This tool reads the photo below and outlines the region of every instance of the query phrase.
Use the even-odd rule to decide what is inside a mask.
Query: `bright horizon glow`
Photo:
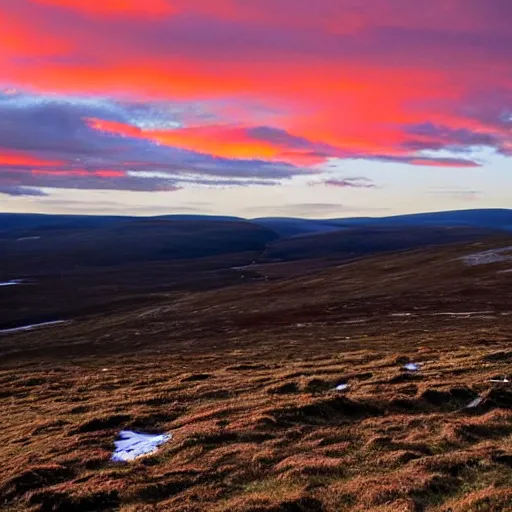
[[[0,29],[3,34],[0,75],[0,211],[13,212],[149,215],[184,213],[246,216],[285,216],[315,218],[388,215],[445,210],[512,207],[512,155],[512,3],[507,0],[433,0],[413,4],[408,0],[374,0],[371,5],[347,0],[319,0],[315,3],[292,0],[74,0],[0,0]]]

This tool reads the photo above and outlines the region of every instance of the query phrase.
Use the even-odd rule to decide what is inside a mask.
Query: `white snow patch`
[[[24,283],[24,280],[22,279],[18,279],[14,280],[2,282],[0,282],[0,287],[13,286],[20,285]]]
[[[340,384],[334,389],[337,391],[348,391],[350,389],[350,385],[345,383],[344,384]]]
[[[478,397],[471,402],[465,407],[469,409],[479,407],[477,406],[481,405],[484,399],[483,397]]]
[[[432,316],[464,316],[481,315],[485,315],[494,314],[494,311],[491,311],[488,310],[484,311],[480,311],[458,312],[443,312],[433,313]]]
[[[26,331],[30,331],[37,328],[48,327],[60,324],[68,323],[68,321],[54,321],[48,322],[38,324],[34,324],[15,328],[0,330],[0,334],[9,334],[13,333]]]
[[[142,456],[151,454],[157,451],[159,446],[169,441],[173,437],[169,434],[165,434],[155,435],[139,433],[127,430],[124,430],[119,433],[119,439],[114,442],[116,448],[112,456],[111,460],[117,462],[127,462],[132,461]]]
[[[24,237],[16,239],[16,241],[20,242],[21,241],[25,241],[36,240],[42,238],[39,236],[34,236],[30,237]]]
[[[413,371],[411,372],[419,371],[421,366],[421,364],[417,363],[406,363],[403,368],[408,371]]]
[[[482,265],[486,264],[504,262],[508,261],[512,261],[512,246],[508,246],[500,249],[494,249],[470,255],[465,256],[459,259],[463,260],[466,265],[471,266]]]

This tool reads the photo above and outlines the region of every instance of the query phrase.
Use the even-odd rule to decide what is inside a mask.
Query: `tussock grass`
[[[510,317],[499,313],[512,310],[511,284],[487,269],[465,267],[456,261],[461,248],[447,249],[381,257],[299,278],[176,295],[166,302],[161,296],[152,304],[105,315],[96,313],[59,330],[34,332],[1,338],[0,357],[0,509],[9,512],[64,512],[68,511],[177,512],[500,512],[512,509],[512,387],[488,382],[490,377],[509,373]],[[126,465],[110,462],[115,436],[122,427],[151,432],[171,432],[174,437],[155,454]],[[434,312],[496,309],[494,319],[435,317]],[[410,374],[400,368],[407,361],[424,362],[421,372]],[[464,407],[477,396],[485,397],[481,406],[469,412]],[[349,393],[338,394],[333,387],[345,379],[351,386]],[[414,316],[389,316],[406,310]]]

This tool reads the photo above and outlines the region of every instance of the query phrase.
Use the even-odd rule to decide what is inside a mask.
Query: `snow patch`
[[[111,460],[115,462],[127,462],[132,461],[140,457],[156,452],[159,446],[169,441],[173,437],[169,434],[165,434],[155,435],[139,433],[127,430],[124,430],[119,433],[119,439],[114,442],[116,448],[112,456]]]
[[[36,324],[29,325],[20,327],[0,330],[0,334],[9,334],[19,332],[30,331],[37,328],[48,327],[60,324],[68,323],[68,321],[51,321],[53,322],[48,322]]]
[[[443,312],[433,313],[432,316],[462,316],[464,317],[476,315],[488,315],[496,313],[493,311],[486,310],[484,311],[480,311],[458,312]]]
[[[408,363],[403,366],[403,367],[405,370],[413,372],[419,371],[421,368],[421,364],[417,363]]]
[[[2,282],[0,282],[0,287],[13,286],[20,285],[24,283],[24,280],[22,279],[18,279],[14,280]]]
[[[512,261],[512,246],[508,246],[500,249],[494,249],[486,251],[465,256],[459,259],[463,260],[466,265],[471,266],[483,265],[487,264],[503,262]]]
[[[465,407],[469,409],[475,408],[482,404],[482,403],[484,400],[484,398],[482,397],[478,397],[471,402]]]

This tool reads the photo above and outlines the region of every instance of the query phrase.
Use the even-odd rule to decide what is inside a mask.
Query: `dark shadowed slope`
[[[305,259],[316,259],[321,258],[341,261],[386,252],[390,252],[411,249],[418,247],[424,247],[484,239],[503,235],[503,231],[469,227],[427,227],[423,226],[411,227],[407,226],[387,227],[365,227],[349,228],[338,231],[326,233],[320,233],[310,236],[293,237],[278,240],[270,244],[265,252],[262,261],[289,261]]]
[[[0,239],[0,267],[3,274],[20,272],[38,274],[57,270],[64,271],[77,266],[116,266],[140,262],[203,258],[217,255],[247,252],[262,252],[268,243],[276,239],[278,235],[268,229],[243,221],[162,220],[150,218],[118,221],[88,228],[64,227],[32,231],[33,237],[36,233],[38,237],[24,240],[9,238]]]
[[[252,222],[277,232],[281,237],[285,238],[297,236],[305,236],[318,233],[323,233],[333,231],[338,231],[344,228],[335,220],[321,220],[292,218],[263,218],[251,219]]]

